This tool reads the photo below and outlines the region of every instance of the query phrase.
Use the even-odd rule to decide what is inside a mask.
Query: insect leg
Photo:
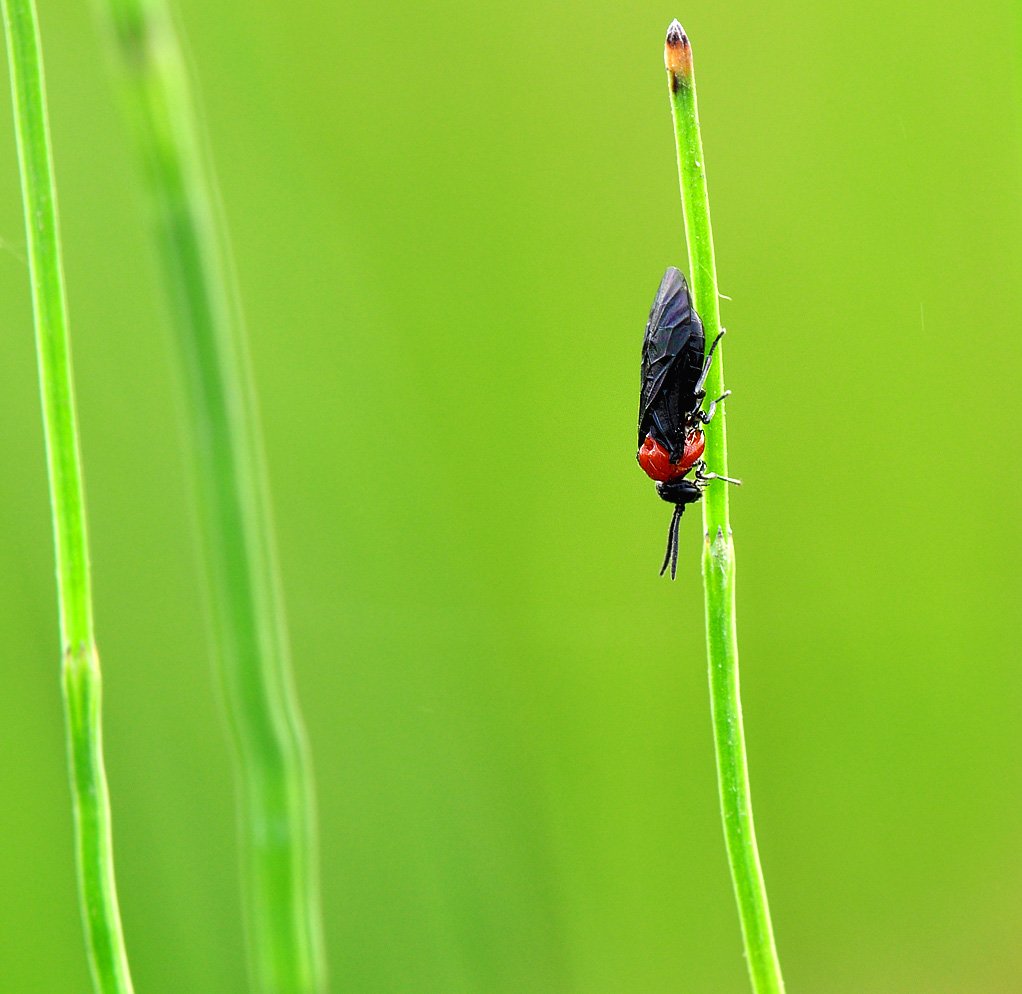
[[[741,480],[727,477],[711,472],[706,472],[706,466],[705,462],[701,460],[695,467],[695,479],[698,484],[703,485],[715,479],[723,480],[721,481],[737,485],[741,485]]]
[[[723,394],[708,405],[706,412],[698,411],[697,414],[700,421],[704,424],[710,423],[715,413],[716,406],[730,395],[732,391],[727,389]]]

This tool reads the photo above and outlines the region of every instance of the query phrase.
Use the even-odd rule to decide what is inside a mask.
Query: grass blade
[[[96,991],[102,994],[130,994],[133,990],[122,932],[114,874],[109,797],[102,752],[101,711],[101,676],[94,631],[87,536],[54,178],[38,23],[33,0],[2,0],[25,215],[52,515],[55,538],[62,651],[62,681],[74,816],[79,894],[91,972]]]
[[[314,806],[308,753],[292,683],[284,613],[278,583],[256,410],[226,236],[219,220],[213,181],[194,110],[186,68],[171,17],[162,0],[99,0],[98,8],[112,38],[134,138],[140,151],[164,280],[173,306],[176,340],[183,367],[195,459],[200,523],[218,641],[216,648],[237,762],[245,914],[252,982],[259,994],[318,994],[325,986],[316,863]]]
[[[711,705],[724,833],[753,990],[758,994],[780,994],[784,991],[755,836],[740,702],[735,605],[735,561],[726,484],[716,480],[709,485],[703,498],[704,536],[703,568]],[[677,143],[679,169],[694,305],[703,322],[708,343],[720,332],[719,300],[691,47],[682,27],[675,19],[667,33],[665,57]],[[728,475],[724,405],[705,429],[705,459],[711,472]],[[722,343],[718,346],[706,385],[707,396],[712,399],[724,393]]]

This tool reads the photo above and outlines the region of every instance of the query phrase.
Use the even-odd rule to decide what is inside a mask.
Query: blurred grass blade
[[[726,484],[716,480],[709,485],[703,499],[704,530],[703,567],[711,704],[724,832],[752,984],[755,994],[780,994],[784,988],[772,931],[767,898],[755,837],[740,703],[735,605],[735,561]],[[703,322],[708,343],[713,341],[720,330],[719,301],[691,46],[677,19],[667,31],[665,58],[677,143],[679,169],[694,305]],[[724,407],[720,405],[713,420],[705,426],[705,458],[709,471],[722,475],[728,474]],[[710,399],[724,395],[722,343],[718,347],[705,386]]]
[[[176,338],[183,367],[195,458],[201,529],[218,639],[217,651],[237,760],[246,926],[253,985],[260,994],[319,994],[325,986],[316,863],[314,807],[308,754],[291,678],[284,612],[278,585],[256,410],[226,236],[219,220],[213,182],[190,95],[187,71],[170,15],[162,0],[99,0],[98,8],[111,34],[135,141],[139,146],[165,281],[173,307]]]
[[[24,205],[55,544],[62,647],[62,677],[73,804],[79,893],[93,983],[100,994],[132,994],[132,986],[122,932],[114,875],[109,797],[103,760],[101,722],[101,676],[94,632],[86,525],[52,159],[37,18],[33,0],[2,0]]]

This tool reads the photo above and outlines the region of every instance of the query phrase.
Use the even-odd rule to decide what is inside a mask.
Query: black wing
[[[695,405],[694,391],[701,369],[705,344],[705,337],[701,321],[693,306],[685,277],[677,268],[668,267],[652,305],[642,348],[641,385],[638,427],[638,438],[641,445],[656,418],[659,428],[682,432],[681,444],[684,440],[684,417]]]

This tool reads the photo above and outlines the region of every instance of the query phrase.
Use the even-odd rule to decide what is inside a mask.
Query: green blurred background
[[[670,512],[634,463],[639,345],[649,304],[666,264],[686,265],[661,39],[675,15],[693,38],[727,336],[731,468],[747,482],[733,497],[745,711],[760,841],[782,962],[791,992],[1018,992],[1022,967],[1019,596],[1022,592],[1018,391],[1022,266],[1013,5],[1003,2],[809,4],[568,2],[300,3],[183,0],[177,5],[194,62],[236,254],[264,422],[295,665],[318,777],[324,901],[333,991],[363,994],[655,994],[748,989],[719,823],[702,641],[698,513],[685,516],[678,582],[657,577]],[[86,2],[40,0],[64,238],[106,694],[105,728],[121,900],[137,989],[145,994],[245,990],[230,765],[208,661],[171,346],[131,150]],[[87,992],[88,980],[75,896],[59,687],[55,590],[20,201],[8,98],[1,98],[0,133],[0,991]]]

